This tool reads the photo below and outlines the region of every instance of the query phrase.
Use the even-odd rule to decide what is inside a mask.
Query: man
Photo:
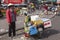
[[[15,29],[16,27],[15,28],[16,16],[16,12],[14,10],[14,5],[11,3],[8,4],[8,10],[7,8],[6,15],[7,21],[9,25],[9,37],[11,37],[12,36],[11,33],[13,33],[13,37],[16,35]]]

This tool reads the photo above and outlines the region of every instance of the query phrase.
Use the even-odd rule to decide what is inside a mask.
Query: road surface
[[[52,20],[52,28],[49,31],[51,32],[47,34],[45,32],[41,39],[38,40],[60,40],[60,25],[59,24],[60,24],[60,20],[59,20],[60,19],[60,16],[56,16],[50,20]],[[1,28],[5,28],[8,29],[8,26],[6,21],[6,19],[0,19],[0,23],[2,23],[0,24]],[[16,27],[17,26],[17,29],[23,26],[23,21],[22,21],[23,20],[22,17],[24,18],[23,16],[22,17],[19,16],[18,19]],[[8,37],[8,34],[2,35],[2,36],[0,36],[0,40],[13,40],[12,39]],[[19,30],[19,31],[17,31],[17,36],[15,38],[16,38],[15,40],[20,40],[20,38],[23,34],[20,34],[20,32],[22,32],[23,30]],[[3,25],[3,24],[5,24]],[[48,36],[48,38],[47,37]],[[3,27],[4,26],[4,27]]]

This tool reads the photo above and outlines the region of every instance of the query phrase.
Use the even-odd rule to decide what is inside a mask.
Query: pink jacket
[[[6,14],[6,18],[8,23],[11,23],[11,13],[10,9],[7,9]],[[14,10],[14,12],[16,16],[16,12]]]

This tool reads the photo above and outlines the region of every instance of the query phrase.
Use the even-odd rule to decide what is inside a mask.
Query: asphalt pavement
[[[6,18],[2,18],[1,20],[0,18],[0,34],[7,33],[9,28],[8,29],[8,24],[6,20]],[[16,30],[22,29],[24,25],[24,19],[25,17],[20,15],[18,16],[17,17],[16,26]],[[30,15],[40,14],[40,17],[49,18],[51,18],[55,16],[56,15],[51,12],[49,12],[49,15],[48,15],[43,14],[43,12],[42,12],[38,10],[37,10],[31,14]],[[41,15],[42,13],[43,15]]]
[[[50,14],[50,15],[43,15],[43,17],[45,17],[45,18],[52,18],[51,20],[52,20],[52,25],[53,25],[53,28],[50,31],[52,32],[52,34],[54,34],[54,31],[57,35],[59,37],[59,34],[56,33],[59,33],[59,31],[57,31],[58,29],[55,27],[58,26],[59,27],[58,24],[56,25],[56,23],[54,23],[58,21],[59,24],[60,21],[59,21],[59,16],[56,16],[55,18],[53,18],[55,16],[55,14]],[[0,34],[5,33],[5,32],[8,32],[8,23],[6,22],[6,18],[2,18],[2,19],[0,19],[0,29],[3,29],[3,30],[0,30]],[[19,29],[23,27],[23,24],[24,24],[24,16],[19,16],[17,17],[17,22],[16,22],[16,29]],[[0,40],[9,40],[9,38],[7,34],[1,36]],[[17,37],[16,37],[16,40],[20,38],[20,36],[23,34],[21,33],[23,30],[19,30],[19,31],[17,31]],[[44,38],[39,40],[49,40],[50,39],[50,40],[53,40],[55,36],[53,35],[52,36],[49,36],[49,38]],[[38,12],[40,13],[39,11],[37,11],[33,13],[37,13],[38,14]],[[56,25],[56,26],[55,26]],[[56,29],[57,29],[57,30]],[[20,34],[21,34],[21,35]],[[53,38],[52,37],[53,37]],[[52,38],[52,39],[51,38]],[[12,39],[11,40],[12,40]]]

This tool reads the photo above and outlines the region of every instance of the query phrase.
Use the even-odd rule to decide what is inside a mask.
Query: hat
[[[13,4],[11,3],[9,3],[8,6],[13,6]]]

